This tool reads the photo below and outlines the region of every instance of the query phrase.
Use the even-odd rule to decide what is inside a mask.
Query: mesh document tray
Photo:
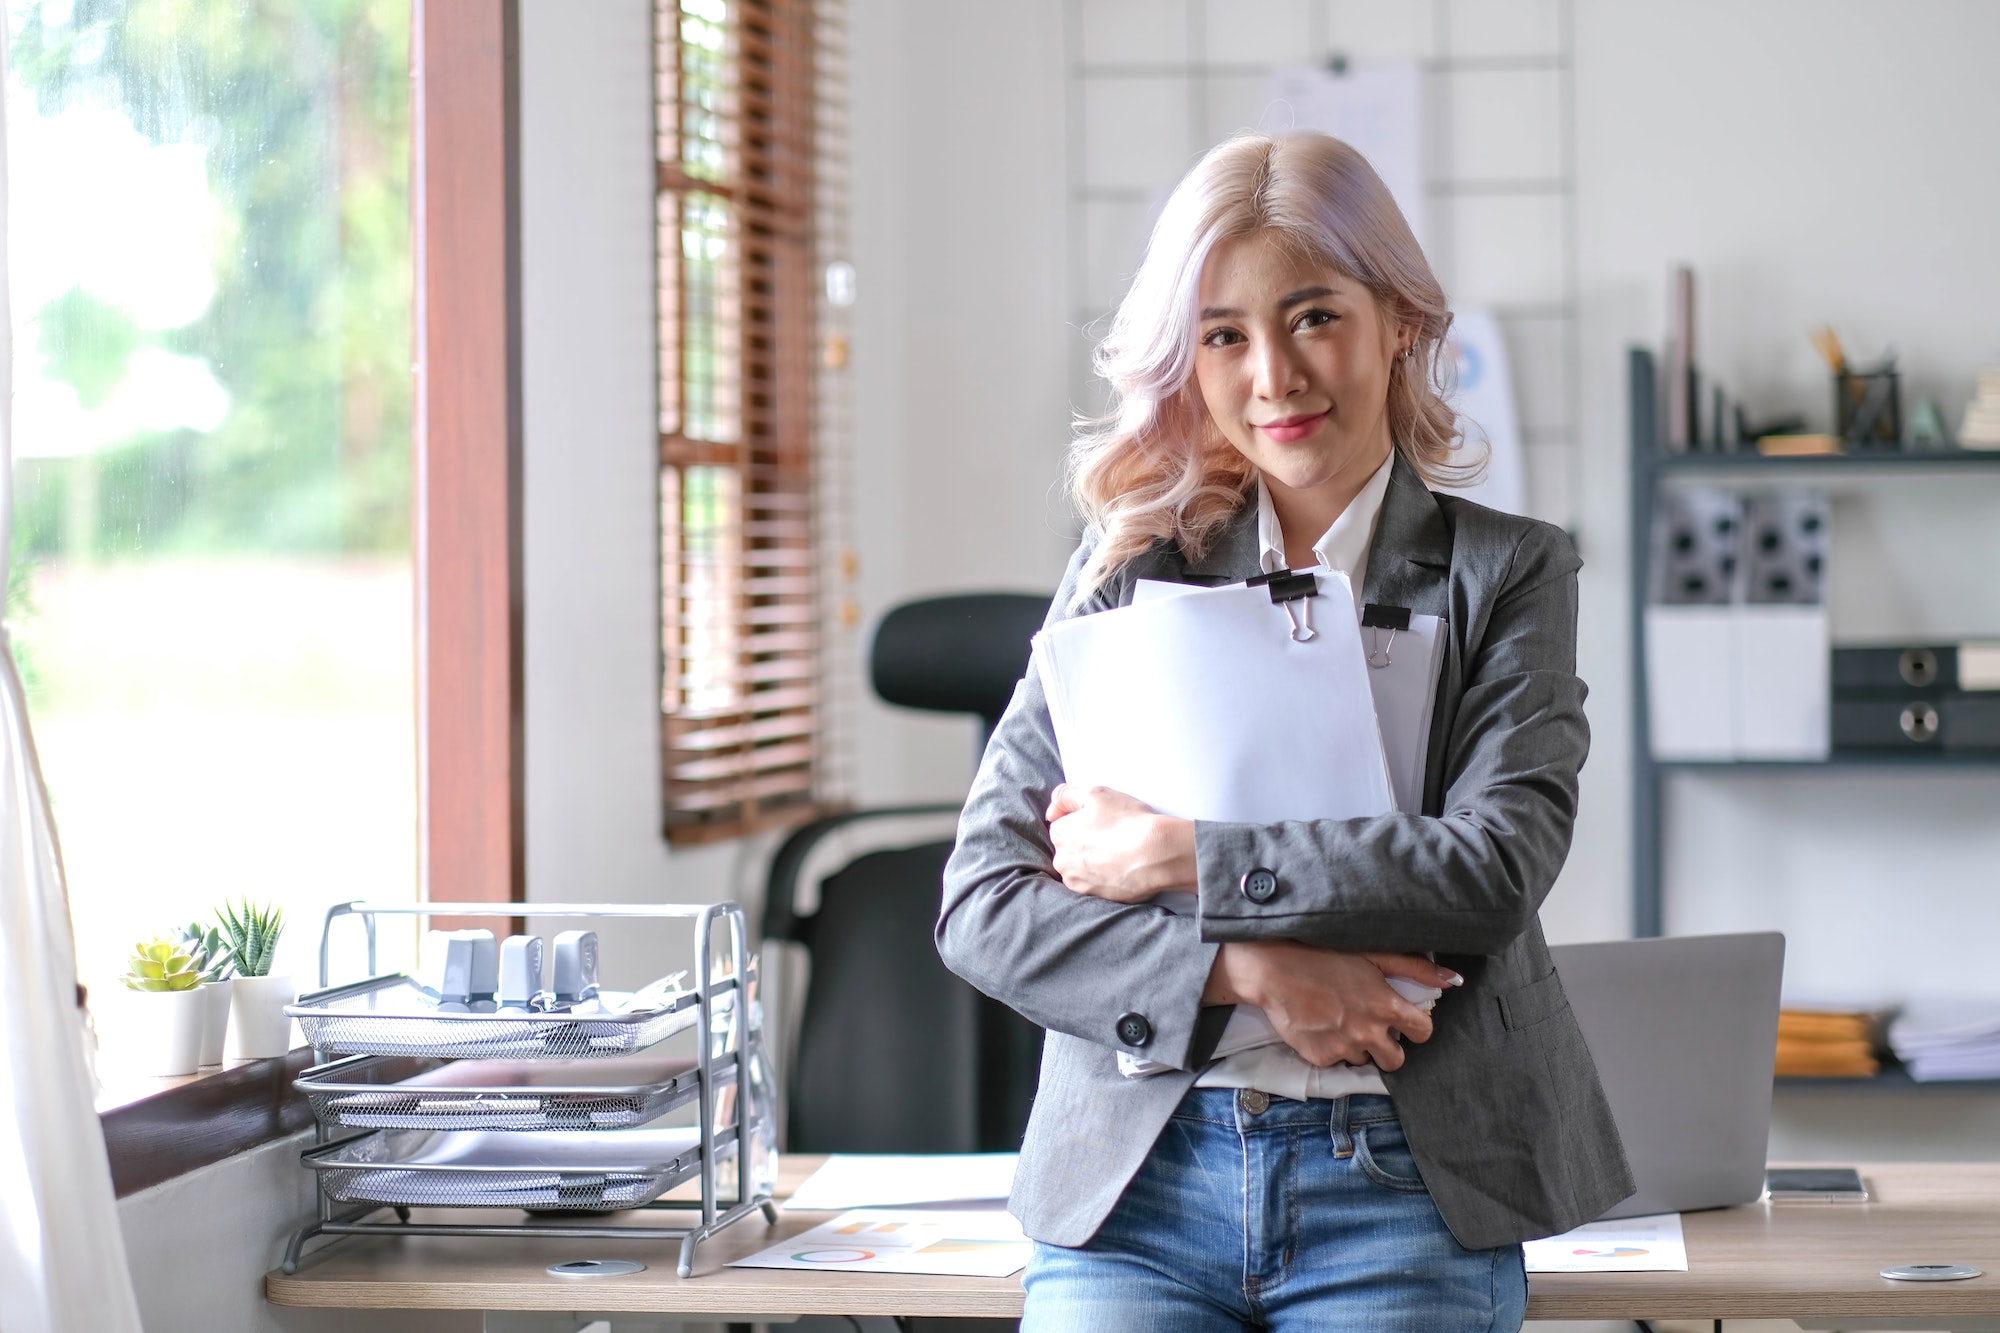
[[[286,1012],[298,1020],[308,1045],[334,1053],[510,1060],[580,1059],[629,1054],[651,1046],[697,1022],[698,1001],[693,991],[671,991],[641,997],[613,992],[571,1009],[548,1012],[504,1011],[489,1013],[446,1013],[411,977],[395,974],[305,995]]]
[[[586,1061],[446,1061],[407,1057],[355,1057],[309,1070],[295,1081],[319,1120],[330,1128],[542,1131],[627,1129],[644,1125],[696,1097],[700,1085],[694,1059],[643,1054]],[[734,1078],[733,1063],[715,1072],[718,1084]]]
[[[693,1127],[600,1134],[381,1130],[303,1153],[302,1162],[317,1173],[325,1193],[336,1201],[418,1206],[483,1207],[543,1210],[611,1211],[644,1205],[697,1173],[701,1156],[698,1130]]]

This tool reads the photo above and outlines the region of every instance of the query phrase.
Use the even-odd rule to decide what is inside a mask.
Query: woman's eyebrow
[[[1309,301],[1337,295],[1334,289],[1322,286],[1299,289],[1279,299],[1275,306],[1281,310]],[[1242,318],[1244,311],[1233,307],[1210,306],[1202,309],[1199,318],[1203,320]]]

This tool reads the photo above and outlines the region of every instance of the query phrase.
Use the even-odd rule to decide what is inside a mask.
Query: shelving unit
[[[374,905],[354,901],[330,908],[320,946],[320,987],[291,1007],[315,1049],[316,1063],[297,1080],[315,1110],[315,1145],[301,1155],[315,1178],[319,1215],[291,1236],[283,1271],[296,1272],[304,1245],[316,1236],[392,1235],[680,1240],[679,1273],[687,1278],[698,1243],[755,1211],[777,1221],[756,1148],[772,1110],[772,1092],[757,1079],[762,1038],[752,957],[739,905],[536,905],[535,915],[548,917],[686,919],[694,930],[691,988],[668,977],[622,1006],[447,1012],[403,974],[376,975],[376,917],[467,914],[466,903]],[[367,930],[367,979],[330,987],[329,944],[334,922],[353,915]],[[585,1070],[621,1056],[643,1060],[645,1077],[590,1080]],[[678,1227],[630,1225],[622,1215],[649,1210],[694,1210],[699,1216]],[[489,1220],[411,1222],[412,1207],[472,1208]],[[693,1030],[694,1059],[673,1062],[652,1055],[674,1034]],[[482,1061],[468,1081],[421,1082],[454,1060]],[[662,1130],[652,1121],[688,1105],[697,1117],[694,1127]],[[732,1154],[737,1168],[732,1199],[721,1198],[717,1166]],[[693,1200],[660,1197],[691,1181],[699,1186]]]
[[[2000,482],[2000,451],[1937,449],[1877,450],[1839,455],[1775,457],[1749,451],[1666,453],[1658,440],[1657,364],[1651,351],[1634,347],[1628,356],[1631,462],[1629,525],[1630,555],[1630,651],[1633,689],[1633,930],[1646,938],[1664,932],[1662,783],[1668,773],[1813,775],[1874,770],[1882,773],[1993,771],[2000,768],[2000,753],[1871,751],[1835,753],[1823,761],[1729,760],[1656,760],[1652,754],[1644,635],[1654,511],[1661,487],[1685,480],[1712,479],[1727,484],[1747,481],[1814,484],[1848,478],[1868,480],[1959,473]],[[1790,1078],[1777,1080],[1780,1087],[1790,1089],[2000,1090],[2000,1079],[1917,1083],[1898,1068],[1872,1079]]]

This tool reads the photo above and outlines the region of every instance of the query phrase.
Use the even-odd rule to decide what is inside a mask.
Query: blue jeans
[[[1389,1098],[1369,1095],[1304,1102],[1199,1087],[1189,1091],[1105,1224],[1085,1247],[1073,1249],[1038,1243],[1025,1275],[1024,1333],[1191,1333],[1252,1327],[1279,1330],[1406,1330],[1441,1333],[1518,1329],[1526,1311],[1526,1280],[1519,1246],[1473,1251],[1460,1246],[1447,1229],[1420,1178]]]

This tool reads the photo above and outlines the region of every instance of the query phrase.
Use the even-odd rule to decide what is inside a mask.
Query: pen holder
[[[1840,371],[1835,376],[1835,433],[1849,449],[1898,448],[1902,444],[1898,371],[1886,369],[1864,372]]]

